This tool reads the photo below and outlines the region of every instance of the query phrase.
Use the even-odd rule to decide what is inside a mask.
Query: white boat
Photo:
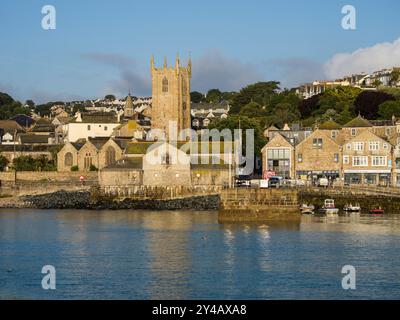
[[[360,213],[361,209],[360,205],[358,204],[354,205],[354,206],[351,204],[347,204],[343,207],[343,211],[347,213]]]
[[[315,207],[312,205],[302,204],[302,206],[300,208],[302,214],[313,214],[314,212]]]
[[[337,215],[339,211],[339,209],[335,207],[334,200],[332,199],[327,199],[324,201],[324,205],[320,210],[319,209],[320,213],[326,214],[328,216]]]

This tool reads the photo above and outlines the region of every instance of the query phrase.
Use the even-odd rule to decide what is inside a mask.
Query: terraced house
[[[339,143],[331,137],[331,135],[325,130],[317,129],[308,137],[296,146],[295,151],[295,177],[302,180],[315,181],[322,177],[326,177],[333,181],[341,176],[341,165],[340,161],[341,153],[341,147]]]
[[[296,145],[281,136],[277,136],[271,139],[263,149],[263,171],[269,170],[284,178],[299,179],[314,182],[323,177],[327,177],[333,182],[355,184],[378,185],[382,186],[395,185],[400,187],[400,121],[396,121],[396,119],[370,122],[359,115],[342,127],[334,121],[330,120],[318,125],[311,135]],[[289,155],[293,152],[294,156]]]
[[[369,130],[364,130],[353,138],[345,142],[343,149],[343,166],[344,180],[346,183],[359,184],[364,184],[381,185],[386,186],[391,184],[392,174],[392,146],[390,142],[381,138]]]

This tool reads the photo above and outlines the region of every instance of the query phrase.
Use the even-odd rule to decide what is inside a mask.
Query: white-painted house
[[[67,142],[74,142],[80,139],[84,139],[102,137],[110,137],[116,127],[120,125],[120,117],[114,113],[97,113],[83,114],[77,111],[75,118],[67,124]]]

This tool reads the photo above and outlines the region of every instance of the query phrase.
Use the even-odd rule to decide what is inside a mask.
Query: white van
[[[328,187],[329,185],[329,180],[326,178],[320,178],[318,181],[317,185],[320,187]]]

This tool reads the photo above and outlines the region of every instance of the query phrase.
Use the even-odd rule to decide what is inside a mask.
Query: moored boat
[[[302,214],[312,214],[314,213],[314,209],[315,209],[314,205],[303,204],[300,208]]]
[[[359,213],[361,210],[361,208],[359,204],[354,205],[350,204],[346,204],[343,208],[343,211],[347,213]]]
[[[379,206],[378,207],[371,209],[370,212],[372,214],[384,214],[384,209]]]
[[[332,199],[327,199],[324,201],[324,205],[319,211],[320,213],[325,214],[328,216],[337,215],[339,211],[339,209],[335,207],[334,200]]]

